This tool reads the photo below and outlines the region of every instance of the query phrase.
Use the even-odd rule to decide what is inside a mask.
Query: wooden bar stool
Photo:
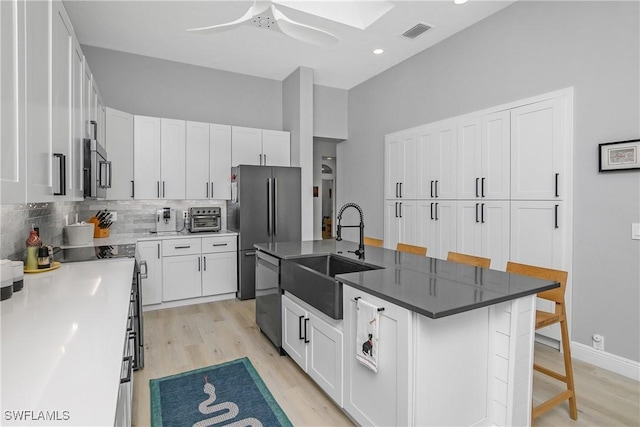
[[[469,255],[461,253],[449,251],[447,257],[447,261],[455,262],[483,268],[490,268],[491,259],[477,256]]]
[[[383,240],[365,236],[363,240],[364,244],[365,245],[379,247],[383,247]]]
[[[565,375],[534,363],[534,369],[566,384],[567,389],[533,408],[532,413],[532,425],[535,418],[551,409],[565,400],[569,400],[569,411],[571,419],[576,420],[578,416],[569,339],[565,302],[565,290],[568,273],[564,271],[508,262],[506,272],[519,274],[537,278],[559,282],[561,287],[536,294],[538,297],[555,303],[555,312],[549,312],[537,310],[536,315],[535,330],[560,322],[562,345],[564,355]]]
[[[427,248],[425,247],[418,246],[401,243],[397,243],[397,245],[396,250],[402,252],[414,254],[424,256],[426,256],[427,250]]]

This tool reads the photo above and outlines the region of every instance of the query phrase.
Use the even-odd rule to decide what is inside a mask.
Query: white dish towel
[[[378,369],[378,355],[379,335],[378,331],[379,319],[379,314],[378,307],[367,302],[361,298],[357,298],[356,303],[357,312],[356,316],[356,359],[365,366],[377,373]]]

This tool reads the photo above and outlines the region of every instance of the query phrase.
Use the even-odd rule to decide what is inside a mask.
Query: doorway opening
[[[318,138],[314,138],[314,169],[313,173],[314,177],[313,184],[314,188],[313,209],[313,227],[315,240],[326,239],[332,239],[335,234],[335,211],[337,180],[337,161],[336,156],[337,146],[337,141]]]

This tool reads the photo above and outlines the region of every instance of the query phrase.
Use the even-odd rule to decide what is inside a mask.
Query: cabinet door
[[[480,188],[482,172],[481,161],[482,156],[481,131],[481,117],[473,117],[461,121],[458,127],[458,188],[457,197],[464,199],[472,199],[481,197],[481,193]]]
[[[432,167],[433,159],[438,156],[438,146],[436,142],[435,127],[423,126],[418,128],[416,144],[416,157],[418,166],[416,173],[416,197],[419,199],[429,199],[434,197],[434,176],[435,172]]]
[[[457,189],[457,169],[458,165],[457,134],[457,127],[455,123],[449,123],[439,127],[437,131],[437,141],[438,147],[437,152],[437,156],[432,159],[432,166],[435,172],[435,194],[437,198],[452,199],[456,199]]]
[[[53,176],[54,195],[72,195],[72,183],[69,175],[64,171],[71,171],[72,161],[72,132],[72,105],[71,100],[73,29],[60,1],[53,1],[51,44],[51,137],[54,154],[59,154],[65,157],[60,159],[54,157]]]
[[[510,201],[486,201],[481,204],[481,218],[484,222],[481,223],[482,233],[482,249],[480,255],[491,259],[491,269],[504,271],[506,268],[506,264],[510,257],[509,245],[510,243]]]
[[[84,197],[84,176],[83,171],[84,167],[83,148],[84,127],[82,91],[84,82],[84,57],[77,39],[74,35],[73,40],[72,63],[72,150],[71,154],[72,160],[72,166],[70,176],[73,197],[81,201]]]
[[[0,1],[0,20],[1,24],[0,47],[0,93],[2,101],[2,107],[0,111],[0,125],[1,146],[0,161],[1,203],[22,203],[26,202],[25,143],[25,75],[24,28],[21,24],[24,20],[25,2],[11,1]],[[49,162],[52,157],[46,156]]]
[[[481,204],[480,200],[460,200],[458,204],[457,231],[457,251],[471,255],[482,256],[482,225],[480,216]]]
[[[308,341],[309,341],[307,351],[308,357],[307,372],[312,379],[340,406],[342,406],[343,378],[343,335],[341,331],[335,327],[331,326],[319,317],[311,313],[307,313],[309,320],[307,329]]]
[[[186,143],[186,122],[182,120],[167,119],[161,118],[161,153],[160,157],[161,163],[161,173],[162,181],[161,190],[162,198],[169,199],[185,199],[185,177],[186,173],[185,169]]]
[[[528,105],[511,110],[511,199],[547,200],[560,199],[564,196],[561,188],[562,180],[569,178],[563,175],[563,126],[562,101],[559,97],[552,99]]]
[[[400,222],[400,230],[399,241],[403,243],[413,244],[417,244],[416,219],[416,208],[417,204],[416,200],[403,200],[399,200],[399,206],[398,210]]]
[[[26,165],[28,170],[27,185],[27,202],[43,202],[53,200],[52,171],[52,157],[51,136],[48,124],[51,119],[50,115],[49,90],[51,82],[49,78],[49,62],[50,56],[49,43],[51,24],[48,2],[40,2],[28,1],[24,2],[26,10],[26,36],[29,41],[26,45],[26,60],[29,65],[26,70],[26,79],[28,83],[26,90],[26,128],[30,131],[26,132],[27,154]],[[13,2],[0,2],[4,6]],[[3,21],[2,32],[5,28],[3,11]],[[5,53],[3,44],[2,52]]]
[[[285,295],[282,295],[282,347],[293,360],[306,372],[307,370],[307,347],[305,341],[305,329],[308,322],[305,310]]]
[[[290,133],[285,131],[263,130],[262,133],[262,164],[268,166],[291,166],[290,151]]]
[[[187,121],[186,124],[186,199],[206,199],[210,198],[210,182],[209,178],[210,162],[210,145],[209,124],[197,122]]]
[[[396,200],[385,200],[384,231],[384,244],[386,248],[395,250],[397,244],[400,240],[401,225],[399,215],[399,202]]]
[[[231,165],[232,151],[231,126],[215,124],[210,124],[209,133],[210,161],[209,159],[210,169],[209,175],[210,183],[210,198],[215,199],[231,200]]]
[[[146,268],[142,265],[141,272],[145,277],[141,278],[142,286],[142,301],[143,305],[161,304],[162,300],[162,266],[161,241],[143,241],[136,244],[137,260],[146,262]]]
[[[534,265],[542,267],[558,269],[565,269],[564,253],[565,254],[564,206],[561,202],[539,201],[511,201],[511,228],[510,239],[511,247],[510,260],[515,262]],[[535,332],[560,341],[559,325],[553,325]],[[549,311],[553,311],[553,306],[550,302],[538,299],[537,304],[538,309]]]
[[[235,293],[237,290],[237,252],[223,252],[221,253],[208,253],[202,255],[203,268],[202,275],[202,295],[205,296],[229,293]]]
[[[160,119],[155,117],[135,116],[134,119],[134,191],[135,199],[159,199],[160,193]]]
[[[394,199],[399,197],[399,187],[402,153],[401,144],[401,133],[393,133],[385,136],[384,157],[384,195],[385,199]]]
[[[89,126],[93,116],[92,107],[93,107],[92,102],[92,74],[85,56],[83,60],[84,77],[83,78],[83,115],[84,125],[83,127],[84,137],[90,139],[94,138],[94,134],[92,126]]]
[[[439,200],[435,202],[434,211],[436,228],[435,239],[435,248],[428,248],[428,254],[433,257],[445,259],[449,251],[455,251],[457,247],[456,243],[457,229],[457,201]]]
[[[411,341],[413,326],[411,312],[388,302],[347,286],[343,286],[344,316],[344,367],[345,371],[343,407],[359,425],[410,426],[410,416],[412,409],[412,401],[410,392],[412,387],[412,345]],[[378,351],[378,372],[375,373],[357,361],[354,354],[362,349],[356,343],[356,296],[385,309],[380,314],[379,326],[380,344]]]
[[[400,198],[409,199],[416,199],[416,152],[417,138],[415,132],[412,130],[401,135],[401,161],[400,170],[398,173],[400,179],[399,184],[399,194]]]
[[[232,154],[231,158],[232,162],[232,166],[237,166],[241,164],[254,165],[262,165],[262,130],[258,129],[233,126],[232,129]]]
[[[483,198],[491,199],[508,200],[510,197],[510,155],[511,151],[510,126],[510,111],[502,111],[483,116],[482,121],[482,148],[480,193]]]
[[[201,275],[202,265],[200,255],[184,255],[182,256],[176,256],[164,257],[162,261],[163,283],[163,301],[170,301],[198,297],[202,296]]]
[[[109,108],[106,108],[106,137],[105,142],[107,146],[108,155],[112,165],[112,186],[107,192],[107,199],[112,200],[125,200],[134,197],[134,115]]]

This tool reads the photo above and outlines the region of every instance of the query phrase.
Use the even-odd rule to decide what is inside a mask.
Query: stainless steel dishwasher
[[[280,286],[280,259],[260,251],[256,251],[256,258],[255,279],[256,287],[255,291],[256,307],[256,322],[259,328],[270,340],[276,347],[281,354],[283,354],[281,346],[282,326],[281,315],[281,298],[282,292]]]

